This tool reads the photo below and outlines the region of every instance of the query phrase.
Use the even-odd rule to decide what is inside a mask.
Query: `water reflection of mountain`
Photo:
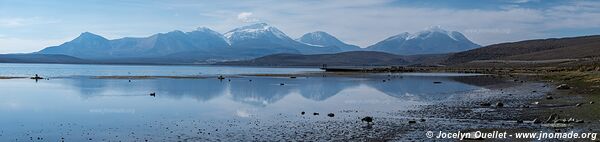
[[[154,81],[157,91],[157,93],[164,94],[170,97],[175,98],[191,97],[202,101],[206,101],[217,97],[224,94],[228,84],[224,82],[214,79],[159,79]]]
[[[293,91],[293,85],[290,84],[286,85],[280,85],[280,83],[284,83],[285,81],[279,78],[263,78],[259,79],[255,78],[252,78],[252,81],[246,80],[235,80],[231,84],[230,90],[233,100],[239,102],[245,103],[258,106],[264,106],[270,104],[279,100]]]
[[[295,79],[287,78],[252,77],[250,78],[234,78],[230,81],[225,80],[221,81],[214,79],[145,79],[128,81],[124,79],[92,79],[86,78],[66,79],[66,82],[80,92],[83,97],[90,97],[106,95],[146,95],[150,92],[156,92],[158,96],[178,99],[191,98],[201,101],[205,101],[213,99],[228,92],[231,94],[233,101],[259,106],[265,106],[276,102],[288,95],[292,93],[298,93],[307,99],[318,101],[323,101],[333,96],[346,89],[353,88],[362,84],[373,88],[393,97],[406,100],[427,101],[444,99],[453,93],[473,90],[479,87],[459,82],[447,77],[429,77],[407,76],[402,78],[394,78],[390,80],[381,81],[388,78],[383,77],[369,78],[360,78],[312,77],[308,78],[300,77]],[[442,84],[433,84],[438,81]],[[279,84],[284,82],[284,86]]]
[[[82,97],[90,97],[94,95],[104,91],[105,90],[108,83],[105,81],[98,81],[92,80],[85,78],[75,78],[71,79],[68,79],[64,80],[64,83],[74,87],[72,89],[77,90]]]
[[[147,95],[151,92],[156,92],[159,96],[163,96],[173,98],[177,98],[190,97],[202,101],[206,101],[223,94],[227,85],[227,84],[218,80],[210,79],[147,79],[133,80],[130,82],[124,79],[101,79],[79,78],[74,79],[67,79],[66,83],[73,86],[77,90],[78,90],[81,96],[86,97],[103,96],[107,95],[118,96],[126,96]]]
[[[230,89],[234,100],[255,105],[262,106],[273,103],[281,99],[287,95],[296,91],[302,95],[305,98],[317,101],[321,101],[335,95],[342,90],[353,86],[357,86],[360,82],[352,81],[346,81],[342,79],[322,78],[299,78],[295,79],[285,78],[253,78],[253,81],[235,81],[231,83]],[[281,85],[282,82],[285,85]]]
[[[407,76],[400,79],[394,79],[383,81],[384,78],[377,80],[368,82],[367,85],[372,87],[383,92],[388,95],[398,98],[419,101],[424,101],[441,100],[446,98],[453,94],[478,89],[479,87],[466,84],[454,81],[447,77],[439,77],[411,76]],[[441,82],[439,83],[433,83],[435,82]]]

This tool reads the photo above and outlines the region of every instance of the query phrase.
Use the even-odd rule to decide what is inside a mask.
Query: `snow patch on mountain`
[[[224,34],[225,37],[230,40],[250,39],[257,38],[261,35],[270,33],[277,37],[277,38],[284,39],[290,39],[290,38],[278,29],[265,23],[256,23],[258,24],[249,25],[234,29]]]

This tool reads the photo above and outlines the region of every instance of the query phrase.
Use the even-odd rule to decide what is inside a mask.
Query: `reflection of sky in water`
[[[318,69],[310,68],[270,68],[248,67],[216,66],[180,66],[172,65],[168,66],[160,65],[92,65],[70,64],[22,64],[0,63],[0,76],[15,76],[24,77],[32,76],[36,74],[47,77],[87,76],[159,76],[208,75],[206,76],[215,75],[249,74],[274,73],[285,73],[309,71],[319,71]]]
[[[295,79],[274,77],[270,78],[256,77],[231,78],[231,82],[226,80],[220,81],[216,79],[150,79],[132,80],[106,79],[72,78],[43,80],[37,83],[28,79],[20,79],[0,80],[0,116],[0,122],[4,135],[11,135],[19,136],[25,131],[44,129],[46,134],[59,133],[64,136],[65,131],[73,131],[97,128],[119,128],[138,129],[139,125],[156,121],[190,119],[209,121],[223,119],[244,118],[268,119],[277,114],[296,114],[302,111],[311,112],[322,112],[322,116],[329,112],[337,112],[345,110],[357,110],[362,112],[381,111],[386,112],[409,108],[414,105],[445,99],[453,94],[482,88],[457,82],[445,77],[423,76],[406,76],[402,78],[396,78],[383,82],[384,77],[362,78],[310,77],[311,78],[299,77]],[[71,126],[66,129],[55,128],[57,124],[74,123],[79,127]],[[156,97],[149,96],[149,92],[156,92]],[[443,84],[433,84],[434,81],[441,81]],[[0,137],[3,141],[8,137]]]

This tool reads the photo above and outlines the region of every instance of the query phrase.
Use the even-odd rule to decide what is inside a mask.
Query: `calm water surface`
[[[139,65],[91,65],[69,64],[22,64],[0,63],[0,76],[23,77],[28,77],[37,74],[46,77],[59,77],[82,76],[180,76],[203,75],[209,76],[218,75],[252,74],[277,73],[295,73],[313,71],[319,71],[319,69],[309,68],[269,68],[247,67],[217,66],[184,66]]]
[[[277,123],[283,121],[301,121],[307,119],[355,119],[360,116],[375,115],[380,112],[389,112],[410,109],[414,106],[453,98],[462,93],[485,90],[485,88],[456,81],[451,78],[461,74],[393,74],[393,79],[384,74],[365,77],[299,77],[294,79],[281,77],[253,77],[247,76],[221,81],[213,78],[203,79],[140,79],[131,81],[124,79],[96,79],[84,76],[103,75],[188,75],[200,72],[204,74],[277,73],[292,73],[317,70],[311,69],[223,67],[155,66],[55,65],[23,64],[0,64],[0,76],[13,76],[30,75],[34,73],[74,77],[35,81],[28,79],[5,79],[0,81],[0,141],[25,141],[36,140],[59,141],[65,139],[69,141],[112,140],[177,140],[182,137],[208,137],[207,132],[212,130],[214,137],[226,137],[217,132],[232,131],[244,132],[247,126],[239,124],[249,124],[255,121],[266,123]],[[336,113],[336,117],[332,118],[325,116],[330,112]],[[321,112],[320,116],[312,116],[312,112]],[[156,92],[156,96],[149,96],[150,92]],[[311,114],[307,115],[299,115],[303,111]],[[432,84],[436,81],[444,82],[440,84]]]

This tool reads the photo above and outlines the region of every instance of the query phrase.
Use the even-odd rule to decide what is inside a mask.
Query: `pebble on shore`
[[[505,105],[501,102],[497,102],[496,105],[496,107],[503,107]]]
[[[561,84],[557,86],[556,89],[562,90],[571,89],[571,87],[569,85],[565,84]]]
[[[363,118],[362,117],[361,121],[369,123],[373,122],[373,118],[369,116],[367,116]]]
[[[486,102],[485,103],[481,103],[478,105],[483,106],[491,106],[491,104]]]

